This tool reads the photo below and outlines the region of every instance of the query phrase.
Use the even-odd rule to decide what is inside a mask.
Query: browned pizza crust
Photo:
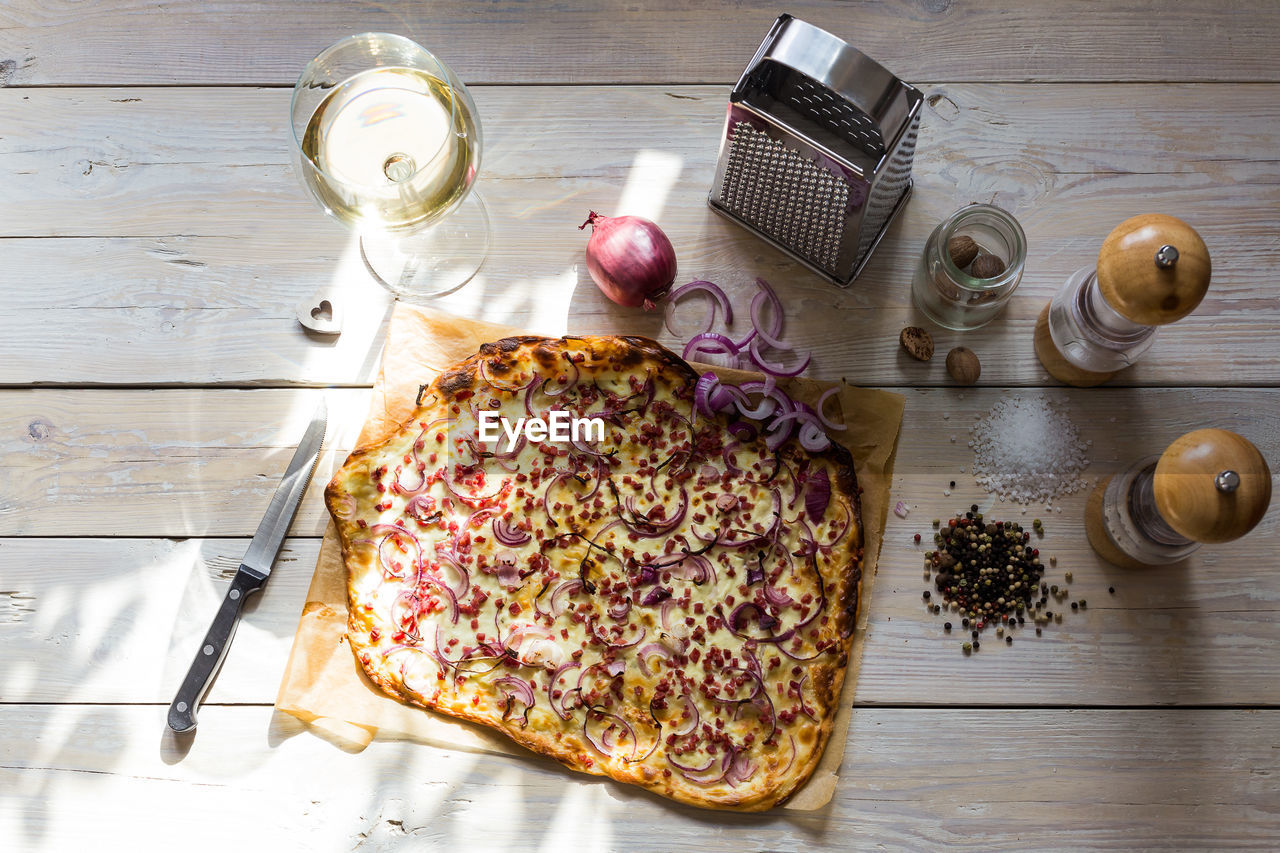
[[[577,770],[612,777],[694,805],[756,812],[782,802],[810,777],[832,732],[856,620],[863,554],[860,506],[852,458],[842,446],[811,454],[792,441],[769,453],[762,437],[729,432],[730,418],[695,415],[692,404],[697,376],[687,363],[651,340],[635,337],[523,337],[485,344],[476,355],[438,375],[400,431],[381,443],[356,449],[326,488],[326,502],[338,528],[349,579],[349,641],[366,674],[387,693],[405,702],[499,729],[515,741]],[[608,436],[601,442],[527,443],[511,455],[504,438],[485,446],[476,440],[477,413],[494,404],[511,419],[563,405],[584,415],[607,414]],[[826,479],[830,494],[819,518],[809,518],[810,494]],[[516,546],[499,542],[498,526],[512,542],[512,529],[529,540]]]

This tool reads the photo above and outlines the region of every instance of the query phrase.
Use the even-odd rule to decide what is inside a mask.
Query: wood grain
[[[1008,391],[938,389],[909,392],[892,492],[911,513],[904,519],[890,513],[870,613],[870,632],[856,699],[861,704],[1273,704],[1280,701],[1280,682],[1262,677],[1280,640],[1280,573],[1274,570],[1279,505],[1249,535],[1233,543],[1206,547],[1184,564],[1139,573],[1103,564],[1085,545],[1083,509],[1088,489],[1026,512],[987,496],[973,481],[967,429]],[[50,390],[1,393],[0,465],[10,474],[0,488],[0,533],[9,536],[247,536],[253,532],[320,391],[108,391]],[[196,618],[197,629],[171,614],[211,612],[220,586],[209,577],[208,565],[230,566],[243,550],[245,539],[196,543],[91,539],[62,543],[0,539],[0,572],[16,619],[0,624],[0,637],[34,673],[10,683],[8,695],[28,701],[163,701],[191,653],[208,618]],[[1021,521],[1043,516],[1046,533],[1035,545],[1058,560],[1045,579],[1066,587],[1065,572],[1073,572],[1071,599],[1089,602],[1038,637],[1026,626],[1008,649],[988,631],[980,655],[964,659],[959,618],[949,635],[941,629],[946,617],[925,613],[921,565],[932,534],[930,520],[966,510],[972,502],[993,518]],[[1280,458],[1280,391],[1094,389],[1052,392],[1090,445],[1090,478],[1114,472],[1197,426],[1214,425],[1244,433],[1271,459]],[[313,545],[294,543],[297,562],[284,567],[257,604],[214,693],[222,701],[271,701],[314,563]],[[327,391],[335,437],[292,531],[299,536],[318,536],[326,521],[317,489],[350,446],[363,415],[367,391]],[[36,554],[59,553],[61,570],[50,574]],[[131,624],[120,640],[107,628]]]
[[[288,850],[396,850],[411,847],[469,850],[839,850],[884,847],[914,849],[1025,850],[1029,842],[1059,848],[1268,847],[1280,829],[1275,753],[1280,747],[1279,711],[974,711],[858,710],[853,717],[840,783],[831,804],[819,811],[740,815],[695,810],[607,781],[576,775],[544,759],[450,752],[410,743],[376,741],[360,754],[349,754],[301,730],[298,723],[262,707],[207,707],[195,738],[177,741],[165,733],[162,707],[0,705],[0,778],[10,807],[0,812],[0,833],[32,851],[78,849],[104,838],[128,837],[139,849],[157,849],[183,837],[185,850],[225,850],[229,844]],[[76,819],[67,819],[67,804],[75,802]]]
[[[1112,381],[1123,385],[1273,384],[1280,348],[1269,318],[1280,305],[1270,273],[1280,199],[1280,171],[1268,153],[1280,146],[1280,108],[1270,86],[999,86],[958,84],[932,88],[916,164],[916,193],[862,278],[849,290],[834,288],[708,210],[705,204],[721,130],[724,90],[706,87],[680,89],[678,99],[656,88],[501,87],[477,92],[488,135],[482,185],[494,216],[495,249],[479,280],[439,303],[455,313],[546,332],[645,333],[675,343],[656,315],[620,309],[598,293],[581,262],[584,237],[576,228],[588,209],[640,213],[660,220],[678,248],[681,281],[701,277],[723,283],[744,313],[758,274],[772,281],[786,297],[790,340],[816,354],[812,375],[880,385],[945,385],[944,373],[901,359],[894,341],[903,325],[927,323],[911,306],[907,282],[920,247],[935,224],[967,200],[993,201],[1016,213],[1028,233],[1031,256],[1022,286],[999,322],[963,338],[982,357],[984,385],[1051,383],[1032,351],[1034,318],[1071,271],[1092,263],[1106,231],[1130,214],[1153,208],[1174,211],[1201,230],[1214,256],[1214,284],[1196,313],[1165,330],[1145,361]],[[308,200],[288,165],[287,91],[246,89],[181,90],[135,89],[0,90],[0,115],[13,117],[0,144],[0,233],[8,262],[0,270],[8,301],[0,322],[0,383],[368,384],[372,379],[388,298],[367,276],[350,233],[324,218]],[[294,320],[295,304],[329,283],[339,286],[348,301],[348,330],[336,341],[309,337]],[[588,140],[581,132],[595,121],[603,97],[618,111],[610,134]],[[47,120],[60,123],[56,138],[39,130]],[[957,334],[936,330],[944,350]]]
[[[305,63],[328,44],[347,34],[373,30],[402,33],[437,51],[469,83],[729,83],[736,80],[778,13],[778,6],[720,0],[697,3],[568,2],[528,3],[506,0],[492,3],[316,0],[303,12],[284,0],[247,5],[229,1],[178,0],[161,4],[138,0],[85,7],[67,0],[20,0],[0,10],[0,85],[132,84],[292,84]],[[1128,80],[1279,80],[1272,37],[1280,24],[1280,10],[1266,0],[1220,3],[1203,0],[1165,0],[1128,7],[1077,0],[899,0],[843,2],[792,0],[786,11],[841,36],[908,80],[1091,81]]]
[[[0,390],[0,467],[7,473],[0,485],[0,536],[251,536],[310,416],[323,394],[331,411],[330,434],[311,487],[292,529],[295,535],[321,535],[325,521],[319,487],[350,448],[367,411],[367,389],[306,390],[288,389],[234,390],[178,388],[147,390],[44,389]],[[1091,442],[1092,475],[1113,473],[1139,458],[1158,453],[1179,434],[1209,425],[1234,430],[1256,443],[1266,459],[1280,459],[1280,389],[1123,389],[1054,389],[1048,398],[1061,403]],[[909,389],[899,448],[895,496],[911,502],[937,500],[949,480],[973,484],[961,470],[972,463],[965,431],[1003,396],[1038,393],[1013,389]],[[1246,548],[1272,528],[1275,507],[1252,535],[1225,548]],[[1085,499],[1082,491],[1060,505],[1066,518]]]

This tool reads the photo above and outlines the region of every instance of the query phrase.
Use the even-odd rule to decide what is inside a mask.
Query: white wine
[[[304,176],[309,187],[328,212],[349,224],[395,232],[408,232],[424,227],[452,210],[466,195],[478,172],[480,147],[479,130],[469,96],[425,71],[407,67],[376,67],[348,78],[326,95],[310,117],[301,144]]]

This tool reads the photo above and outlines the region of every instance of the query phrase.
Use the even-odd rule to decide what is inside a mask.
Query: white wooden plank
[[[8,475],[0,485],[0,536],[78,535],[203,536],[251,536],[305,425],[322,396],[329,402],[331,432],[314,481],[293,528],[295,535],[319,535],[324,531],[319,487],[352,446],[367,411],[368,391],[179,389],[154,390],[91,390],[57,389],[0,390],[0,465]],[[1234,429],[1252,439],[1270,460],[1280,459],[1280,389],[1133,389],[1105,388],[1053,390],[1051,399],[1063,401],[1094,444],[1092,472],[1111,473],[1144,456],[1159,452],[1180,433],[1208,425]],[[957,472],[972,461],[964,434],[967,425],[1005,395],[1038,393],[1013,389],[946,389],[911,390],[898,451],[898,475],[907,478],[896,491],[908,500],[939,498],[948,480],[968,481]],[[1084,501],[1079,493],[1062,505],[1065,514]]]
[[[912,509],[906,520],[890,514],[870,611],[870,631],[856,698],[859,703],[1262,704],[1280,702],[1280,682],[1267,676],[1280,635],[1280,577],[1274,560],[1280,506],[1273,507],[1254,531],[1237,542],[1205,548],[1181,565],[1141,573],[1104,565],[1087,547],[1083,529],[1084,491],[1024,514],[985,495],[972,479],[966,427],[1004,394],[1026,392],[922,390],[909,393],[892,495]],[[0,465],[9,473],[0,490],[2,533],[27,536],[247,536],[252,533],[320,391],[85,391],[0,392],[0,411],[11,412],[0,434],[23,436],[0,445]],[[208,567],[232,567],[246,540],[203,542],[0,539],[0,589],[7,591],[9,622],[0,624],[3,646],[22,650],[9,695],[31,701],[158,701],[165,698],[188,661],[220,590]],[[987,632],[980,655],[964,658],[959,620],[949,636],[923,606],[922,556],[931,536],[930,520],[968,507],[975,502],[994,520],[1045,518],[1046,536],[1036,540],[1043,557],[1059,557],[1046,581],[1062,585],[1065,572],[1073,572],[1072,597],[1089,603],[1037,637],[1026,627],[1007,648]],[[1181,433],[1204,425],[1235,429],[1255,442],[1270,461],[1280,458],[1280,391],[1096,389],[1055,393],[1091,445],[1089,475],[1102,477],[1163,448]],[[271,701],[311,575],[315,552],[305,544],[293,547],[298,558],[267,587],[214,695],[224,701]],[[295,535],[318,535],[326,522],[317,489],[351,443],[364,410],[361,390],[329,393],[336,438],[294,527]]]
[[[1280,683],[1257,675],[1270,667],[1280,636],[1280,582],[1273,564],[1258,559],[1274,540],[1274,530],[1256,531],[1254,547],[1202,553],[1187,565],[1138,573],[1104,565],[1079,540],[1078,522],[1050,516],[1041,552],[1059,557],[1045,580],[1062,585],[1065,571],[1073,571],[1072,598],[1090,602],[1036,638],[1028,626],[1008,648],[987,630],[980,654],[966,659],[958,648],[967,635],[956,618],[952,634],[942,631],[943,616],[928,615],[922,605],[918,549],[908,541],[928,507],[922,504],[907,523],[890,524],[870,607],[870,627],[855,699],[858,704],[981,705],[1280,705]],[[0,671],[0,698],[8,702],[169,702],[193,656],[248,542],[244,539],[31,539],[0,539],[0,640],[9,661]],[[290,539],[264,592],[251,599],[233,647],[209,696],[209,702],[261,703],[274,701],[318,553],[318,539]]]
[[[353,446],[368,409],[369,390],[270,392],[177,389],[144,391],[0,391],[0,423],[4,424],[1,455],[8,476],[0,489],[0,526],[12,535],[142,535],[147,536],[252,535],[320,399],[326,399],[330,416],[325,448],[291,531],[296,535],[320,535],[324,529],[322,490],[329,476]]]
[[[728,2],[597,3],[435,2],[428,5],[400,0],[358,5],[332,0],[310,3],[306,15],[282,0],[247,6],[229,1],[118,2],[85,9],[75,3],[25,0],[8,4],[0,15],[0,81],[16,86],[146,82],[171,84],[244,83],[292,84],[303,65],[322,48],[345,34],[374,30],[404,33],[436,51],[468,80],[511,83],[696,82],[735,81],[780,9],[772,5]],[[792,0],[786,10],[844,38],[910,80],[1277,80],[1271,34],[1277,30],[1276,6],[1263,0],[1229,3],[1162,1],[1129,7],[1076,0],[1004,0],[982,3],[952,2]]]
[[[248,546],[248,539],[33,539],[0,539],[0,643],[11,652],[0,672],[0,697],[6,702],[170,702],[194,657]],[[232,646],[206,702],[271,702],[277,692],[319,551],[319,539],[288,539],[264,591],[248,600]]]
[[[376,741],[361,754],[346,754],[263,707],[209,707],[194,738],[177,741],[163,732],[162,707],[0,706],[0,781],[6,793],[0,833],[26,851],[66,851],[125,837],[137,849],[225,850],[229,844],[265,849],[390,850],[411,846],[459,850],[823,850],[873,848],[1024,850],[1028,845],[1058,848],[1270,847],[1280,831],[1274,753],[1280,746],[1280,711],[952,711],[856,710],[839,783],[832,803],[820,811],[740,815],[687,808],[604,780],[573,774],[546,760],[450,752],[409,743]]]
[[[991,86],[954,84],[933,91],[916,166],[917,193],[862,278],[849,290],[834,289],[705,207],[722,118],[723,89],[683,88],[679,99],[653,88],[579,89],[528,87],[480,89],[488,145],[482,183],[493,213],[496,247],[480,279],[439,304],[456,313],[542,331],[642,333],[675,343],[657,315],[614,307],[592,285],[581,258],[586,237],[576,229],[588,209],[645,214],[659,219],[678,247],[681,281],[699,276],[723,283],[744,310],[759,274],[783,291],[791,318],[788,337],[816,354],[812,375],[871,384],[945,384],[941,363],[925,366],[902,359],[894,342],[902,325],[925,322],[910,305],[909,280],[918,251],[935,223],[968,200],[997,201],[1021,217],[1033,248],[1023,285],[1001,320],[962,339],[982,357],[984,384],[1038,384],[1049,380],[1032,353],[1032,326],[1041,307],[1072,271],[1091,262],[1107,229],[1143,209],[1177,212],[1201,230],[1214,254],[1215,282],[1197,313],[1165,331],[1147,359],[1115,381],[1130,384],[1271,384],[1280,348],[1269,319],[1280,304],[1271,285],[1270,262],[1280,203],[1275,161],[1265,154],[1280,145],[1280,114],[1263,86]],[[5,240],[0,278],[8,296],[0,321],[0,382],[363,384],[372,380],[388,299],[368,278],[349,233],[326,219],[308,201],[288,166],[287,91],[241,89],[161,90],[157,89],[0,91],[0,115],[15,117],[0,146],[7,178],[0,186],[0,219],[7,235],[62,238]],[[294,320],[294,305],[322,285],[340,286],[350,311],[346,332],[335,342],[307,336]],[[609,135],[588,142],[581,130],[597,121],[603,97],[616,112]],[[1144,104],[1143,122],[1133,121],[1133,103]],[[944,349],[962,336],[939,332]],[[56,118],[59,135],[41,130]]]

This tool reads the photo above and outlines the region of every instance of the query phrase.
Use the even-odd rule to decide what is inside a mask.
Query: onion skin
[[[676,260],[674,247],[659,227],[650,220],[634,216],[606,217],[592,211],[580,230],[591,224],[593,230],[586,251],[587,266],[592,279],[606,296],[616,303],[628,307],[642,307],[652,311],[656,299],[666,294],[674,282],[676,274]]]

